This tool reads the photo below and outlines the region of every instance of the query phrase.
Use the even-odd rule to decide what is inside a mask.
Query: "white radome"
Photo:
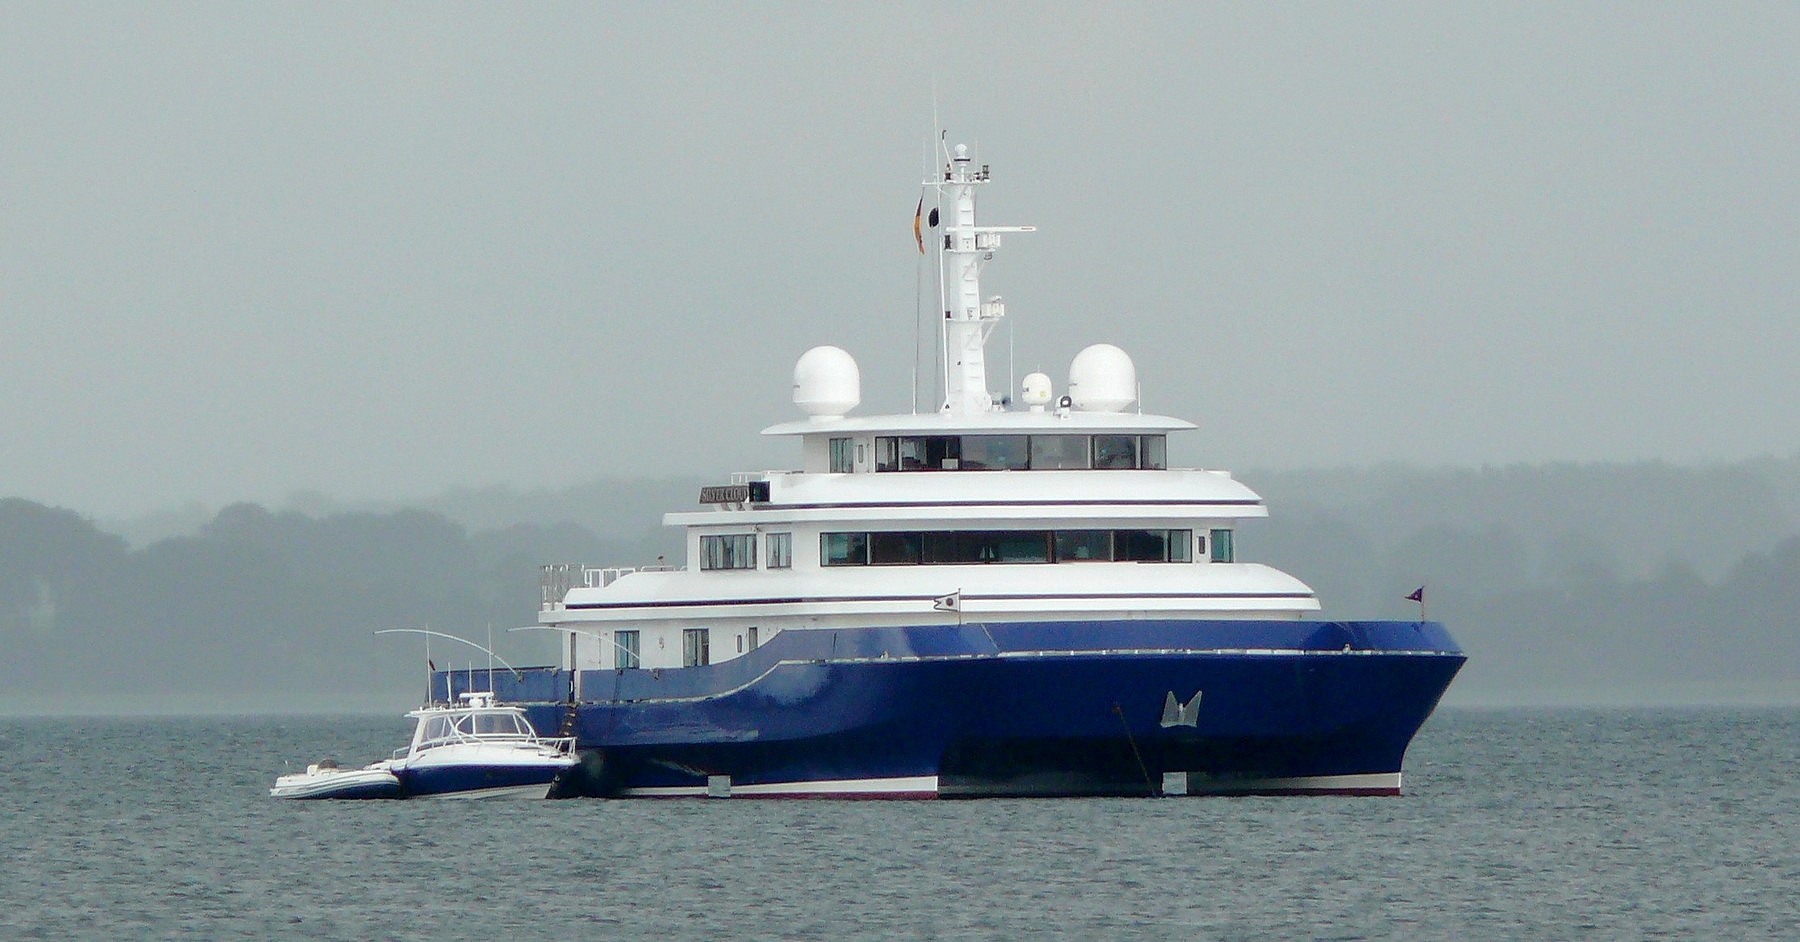
[[[1079,352],[1072,361],[1069,372],[1069,395],[1076,409],[1092,412],[1119,412],[1137,399],[1137,383],[1134,364],[1129,356],[1117,346],[1102,343],[1088,346]]]
[[[793,401],[803,411],[817,418],[841,417],[860,404],[860,372],[854,358],[843,349],[833,346],[819,346],[808,350],[799,358],[794,369]]]
[[[1052,400],[1053,392],[1051,379],[1045,374],[1041,372],[1033,372],[1024,377],[1022,384],[1022,401],[1031,406],[1042,406],[1047,404]]]

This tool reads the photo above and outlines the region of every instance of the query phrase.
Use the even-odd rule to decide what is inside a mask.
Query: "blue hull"
[[[399,774],[401,796],[409,798],[421,798],[467,796],[537,787],[548,789],[558,774],[560,769],[511,766],[480,766],[461,765],[402,770]]]
[[[1189,620],[1009,624],[782,632],[759,650],[719,665],[673,670],[496,672],[491,682],[501,699],[524,704],[537,729],[575,735],[585,760],[565,781],[570,792],[600,795],[684,794],[930,796],[1337,792],[1398,794],[1404,750],[1466,659],[1438,623]],[[490,683],[484,672],[447,674],[453,688]]]

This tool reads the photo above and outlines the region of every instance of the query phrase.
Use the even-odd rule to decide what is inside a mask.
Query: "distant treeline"
[[[1270,504],[1271,520],[1244,528],[1240,558],[1259,558],[1301,576],[1320,594],[1328,617],[1417,617],[1418,607],[1404,597],[1423,584],[1429,618],[1444,621],[1472,656],[1450,701],[1495,703],[1582,702],[1676,703],[1777,700],[1800,703],[1800,599],[1800,460],[1763,460],[1709,468],[1677,467],[1659,463],[1620,465],[1547,465],[1429,470],[1394,468],[1257,474],[1246,479]]]
[[[490,627],[508,660],[542,663],[554,658],[553,634],[504,632],[535,619],[541,562],[636,565],[679,553],[680,537],[659,527],[661,512],[692,506],[700,480],[602,481],[557,492],[463,491],[407,507],[340,504],[312,493],[278,511],[238,503],[179,528],[172,515],[104,527],[76,512],[14,498],[0,500],[0,712],[255,711],[399,709],[422,693],[425,655],[421,639],[372,636],[377,627],[424,626],[480,640]],[[1436,470],[1401,468],[1249,473],[1242,477],[1268,501],[1272,518],[1242,527],[1239,558],[1270,562],[1301,577],[1318,590],[1330,618],[1417,617],[1405,595],[1424,584],[1429,617],[1447,622],[1472,656],[1450,702],[1631,702],[1648,704],[1751,699],[1800,700],[1800,526],[1796,526],[1799,458],[1690,469],[1661,464],[1524,466]],[[484,658],[441,642],[431,652],[440,667]]]
[[[538,632],[508,636],[504,630],[535,620],[540,562],[602,556],[606,544],[576,525],[519,525],[472,534],[440,514],[419,510],[313,516],[243,504],[226,507],[191,535],[167,538],[136,550],[77,514],[17,499],[0,500],[0,659],[6,673],[0,692],[0,711],[229,711],[260,712],[392,709],[423,694],[426,662],[422,637],[374,637],[376,628],[426,626],[480,641],[491,626],[503,657],[548,662],[555,649],[554,635]],[[486,662],[475,650],[439,641],[431,658],[440,666]]]

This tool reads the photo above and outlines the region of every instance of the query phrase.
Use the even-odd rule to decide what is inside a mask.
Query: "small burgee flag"
[[[935,611],[960,612],[961,599],[959,590],[945,596],[937,597],[933,600],[933,607]]]
[[[915,218],[913,224],[913,230],[920,254],[925,254],[925,249],[922,236],[923,196],[921,196],[918,203],[915,213]],[[934,207],[934,216],[937,213]]]
[[[1421,586],[1405,597],[1408,600],[1418,602],[1422,604],[1424,600],[1425,587]]]

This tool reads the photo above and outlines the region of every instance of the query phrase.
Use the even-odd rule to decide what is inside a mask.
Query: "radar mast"
[[[966,145],[958,144],[946,162],[941,180],[927,180],[925,185],[950,192],[950,218],[940,241],[940,299],[943,312],[944,393],[942,411],[953,414],[972,414],[993,411],[997,406],[987,386],[985,367],[985,344],[1005,312],[1000,296],[982,299],[979,280],[982,267],[1001,246],[1001,234],[1036,231],[1034,226],[997,227],[976,225],[975,188],[991,180],[989,168],[984,164],[977,169],[972,162]]]

